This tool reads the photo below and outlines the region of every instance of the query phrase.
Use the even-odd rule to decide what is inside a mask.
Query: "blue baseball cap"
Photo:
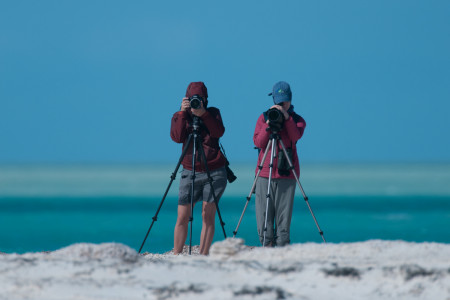
[[[292,100],[292,93],[290,87],[290,86],[287,82],[281,81],[276,83],[273,87],[273,92],[268,95],[272,96],[275,104],[279,104],[279,103]]]

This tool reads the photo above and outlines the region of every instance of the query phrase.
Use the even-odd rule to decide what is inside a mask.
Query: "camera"
[[[277,132],[281,130],[283,126],[285,120],[282,112],[276,108],[271,108],[264,113],[265,117],[265,119],[269,121],[269,127],[271,131]]]
[[[193,96],[189,98],[191,108],[196,109],[202,108],[201,107],[201,102],[204,100],[198,95],[193,95]]]
[[[266,115],[269,122],[274,123],[283,123],[284,121],[284,117],[281,111],[276,108],[272,108],[268,110],[267,109]]]

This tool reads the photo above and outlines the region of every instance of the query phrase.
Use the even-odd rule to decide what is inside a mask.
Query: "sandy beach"
[[[228,239],[214,244],[208,257],[197,255],[194,247],[192,255],[154,254],[146,253],[141,255],[127,246],[115,243],[95,244],[76,244],[48,253],[0,254],[0,299],[40,299],[44,300],[87,299],[319,299],[450,299],[450,245],[435,243],[417,243],[375,240],[357,243],[323,244],[308,243],[291,245],[283,248],[253,248],[245,246],[242,239]]]

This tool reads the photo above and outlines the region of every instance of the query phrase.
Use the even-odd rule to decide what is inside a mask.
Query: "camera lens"
[[[190,104],[191,108],[196,109],[200,108],[201,106],[201,102],[202,100],[200,96],[196,95],[192,96],[189,100],[190,100]]]
[[[281,112],[277,109],[276,108],[272,108],[267,111],[267,117],[270,123],[271,122],[282,122],[283,120],[283,116]]]

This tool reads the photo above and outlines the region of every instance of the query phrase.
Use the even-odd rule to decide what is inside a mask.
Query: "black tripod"
[[[267,229],[267,224],[268,208],[270,197],[270,189],[272,176],[273,166],[273,160],[276,155],[277,145],[277,141],[279,141],[283,152],[287,159],[290,171],[291,169],[302,194],[316,225],[323,240],[325,244],[326,242],[323,232],[320,228],[308,201],[308,198],[305,193],[299,180],[298,176],[295,171],[291,160],[287,152],[284,144],[279,135],[277,130],[271,128],[272,132],[261,162],[258,167],[258,171],[256,175],[250,192],[247,198],[246,197],[247,201],[238,223],[237,227],[233,233],[233,237],[235,237],[251,197],[254,192],[258,178],[263,167],[269,148],[271,147],[271,155],[269,167],[269,172],[268,185],[266,197],[266,208],[264,228],[263,241],[263,246],[265,246],[265,242]]]
[[[199,121],[198,117],[194,116],[192,125],[193,131],[189,134],[187,142],[185,147],[183,150],[175,169],[170,178],[171,178],[167,188],[156,212],[155,216],[152,217],[152,222],[150,226],[139,250],[139,254],[140,253],[152,228],[155,221],[157,221],[157,217],[165,199],[172,184],[176,177],[176,173],[177,173],[182,161],[186,154],[192,141],[193,141],[192,166],[192,172],[191,197],[190,201],[191,209],[191,214],[189,219],[190,225],[190,233],[189,250],[189,254],[191,254],[192,243],[192,239],[194,196],[194,189],[196,173],[195,166],[195,160],[197,156],[197,147],[200,154],[200,158],[203,162],[207,175],[213,197],[215,203],[221,226],[223,230],[224,236],[226,239],[226,235],[224,227],[225,224],[222,220],[216,196],[213,185],[213,180],[210,173],[207,163],[206,156],[204,150],[202,146],[202,138],[199,133],[200,129]]]

